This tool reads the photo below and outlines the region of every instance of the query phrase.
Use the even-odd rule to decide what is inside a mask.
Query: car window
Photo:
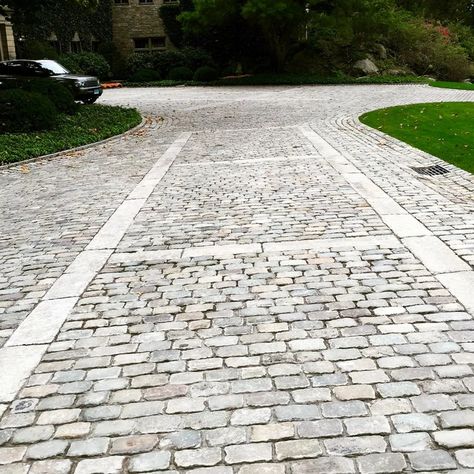
[[[34,62],[24,62],[24,68],[27,76],[35,76],[42,77],[50,75],[48,71],[42,68],[43,67],[39,64]]]
[[[23,67],[22,63],[18,62],[9,62],[7,63],[0,63],[0,74],[3,74],[19,76],[23,76],[27,74],[27,70]]]

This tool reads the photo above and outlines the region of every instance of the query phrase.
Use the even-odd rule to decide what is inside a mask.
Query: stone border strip
[[[297,250],[305,250],[326,251],[330,249],[347,248],[363,249],[369,246],[382,246],[388,248],[394,248],[402,246],[402,242],[393,236],[370,236],[368,237],[351,237],[345,238],[292,241],[288,241],[272,243],[254,244],[229,244],[166,250],[147,251],[132,253],[116,253],[110,257],[109,262],[113,264],[128,264],[145,262],[150,261],[164,261],[185,258],[208,257],[227,257],[242,254],[259,254],[265,252],[279,252]]]
[[[204,166],[229,165],[237,164],[236,165],[254,164],[270,162],[289,161],[297,160],[297,161],[314,159],[319,157],[319,155],[296,155],[294,156],[284,156],[264,158],[252,159],[221,160],[211,161],[207,161],[183,163],[177,163],[175,167]]]
[[[98,232],[86,248],[74,260],[48,291],[41,301],[12,334],[0,352],[0,372],[2,379],[0,387],[0,403],[13,400],[24,381],[32,372],[47,349],[48,343],[52,342],[85,289],[105,264],[139,211],[155,187],[162,179],[191,136],[191,133],[182,133],[176,141],[171,145]]]
[[[72,153],[84,150],[105,144],[115,140],[117,140],[129,135],[145,127],[147,123],[147,118],[143,117],[141,123],[134,127],[128,130],[121,134],[110,137],[102,140],[77,147],[57,152],[12,163],[0,165],[0,172],[4,170],[10,169],[15,167],[37,162],[42,161],[48,161],[55,158]]]
[[[470,311],[474,312],[474,272],[469,264],[456,255],[442,240],[437,237],[428,229],[357,168],[352,160],[345,157],[318,134],[308,125],[300,126],[301,132],[315,147],[326,161],[343,176],[346,181],[368,202],[386,224],[409,250],[436,276],[441,283],[447,287],[458,300],[462,304]]]

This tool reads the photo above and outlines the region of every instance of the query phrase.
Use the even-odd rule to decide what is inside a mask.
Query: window
[[[134,46],[135,50],[140,51],[146,51],[162,49],[166,47],[166,37],[148,37],[146,38],[134,38]]]
[[[129,4],[129,0],[114,0],[114,3],[117,5],[127,5]]]
[[[153,0],[139,0],[139,4],[144,5],[149,4],[153,4]]]

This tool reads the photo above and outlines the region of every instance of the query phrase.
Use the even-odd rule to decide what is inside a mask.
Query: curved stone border
[[[46,155],[44,155],[3,165],[0,165],[0,171],[6,170],[14,167],[36,162],[44,160],[46,161],[66,154],[84,150],[97,146],[105,144],[114,140],[120,139],[141,129],[144,128],[147,122],[147,118],[140,114],[142,116],[142,120],[140,124],[126,131],[121,134],[117,135],[95,142],[76,147]]]

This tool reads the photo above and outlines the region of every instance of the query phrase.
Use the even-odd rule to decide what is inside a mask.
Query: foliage
[[[194,10],[181,14],[179,18],[182,22],[185,33],[197,36],[201,34],[207,35],[211,32],[218,32],[222,37],[225,30],[235,33],[241,30],[244,34],[235,36],[233,42],[237,43],[251,30],[255,38],[263,41],[275,67],[281,70],[289,52],[291,44],[298,38],[307,15],[306,9],[308,5],[318,3],[322,0],[194,0]],[[230,49],[231,55],[236,48],[234,44]],[[251,51],[247,50],[239,52],[244,55]],[[243,44],[249,46],[249,42],[244,40]]]
[[[474,103],[461,103],[443,103],[421,104],[397,107],[379,110],[364,115],[359,119],[364,123],[457,166],[474,174],[474,132],[472,125],[474,118]]]
[[[175,47],[182,47],[184,43],[184,36],[181,23],[178,18],[183,12],[190,11],[193,9],[193,0],[182,0],[178,3],[165,4],[160,7],[160,16],[162,20],[166,34]]]
[[[85,50],[92,50],[94,41],[103,42],[112,41],[112,2],[108,0],[93,0],[89,1],[71,0],[6,0],[13,9],[12,20],[15,26],[14,30],[17,37],[26,40],[19,42],[19,55],[24,56],[23,44],[27,44],[29,40],[48,41],[53,31],[58,39],[57,46],[62,54],[70,52],[70,43],[77,32],[81,41],[81,48]]]
[[[474,84],[470,83],[454,82],[432,81],[434,82],[430,82],[430,86],[440,88],[454,89],[461,90],[467,90],[474,91]]]
[[[207,83],[212,86],[252,86],[275,85],[316,85],[339,84],[402,84],[425,83],[426,79],[413,76],[373,76],[361,78],[355,78],[347,75],[341,74],[330,76],[320,76],[312,74],[291,74],[279,73],[277,74],[263,74],[252,76],[246,76],[230,78],[223,78]],[[190,81],[182,81],[163,80],[154,82],[136,83],[128,82],[122,83],[128,87],[170,87],[182,85],[202,85],[202,82]]]
[[[400,12],[391,26],[387,39],[389,47],[395,52],[398,62],[406,65],[419,75],[427,74],[434,75],[441,79],[458,81],[464,79],[470,75],[471,69],[468,53],[449,36],[447,36],[434,25],[427,23],[422,19]]]
[[[141,69],[137,71],[129,78],[130,83],[131,82],[139,83],[142,82],[147,82],[160,81],[161,78],[159,73],[156,71],[152,69]]]
[[[474,5],[472,0],[397,0],[397,4],[404,9],[409,10],[421,16],[433,19],[448,21],[462,21],[467,24],[474,25]]]
[[[92,143],[123,133],[139,124],[141,120],[140,114],[134,109],[96,105],[81,105],[78,114],[73,116],[61,115],[58,121],[57,128],[47,132],[4,134],[0,134],[0,164],[11,163]]]
[[[55,125],[58,117],[58,113],[53,103],[47,97],[35,92],[30,92],[17,89],[0,91],[0,134],[11,132],[27,132],[52,129]]]
[[[186,67],[193,70],[206,65],[212,65],[213,61],[210,55],[206,51],[199,49],[188,47],[178,51],[174,50],[169,50],[151,53],[136,53],[130,56],[128,60],[128,70],[133,74],[139,70],[144,69],[151,69],[159,72],[162,77],[168,76],[171,69],[177,67]]]
[[[189,68],[185,66],[181,66],[181,67],[172,68],[169,73],[167,77],[171,80],[180,81],[188,81],[192,80],[193,76],[193,71]]]
[[[265,85],[309,85],[342,84],[396,84],[419,83],[426,82],[425,79],[414,76],[372,76],[359,79],[343,74],[328,76],[320,76],[312,74],[264,74],[252,76],[244,76],[240,78],[221,79],[212,85],[244,86]]]
[[[111,73],[113,77],[123,77],[126,73],[126,62],[124,58],[120,52],[115,44],[111,41],[105,41],[99,45],[97,53],[104,57],[110,67]]]
[[[106,79],[110,77],[111,73],[110,66],[103,56],[97,53],[87,52],[75,53],[64,55],[59,58],[59,62],[73,73],[90,75],[99,77],[101,79]]]
[[[55,81],[40,79],[25,82],[21,88],[24,90],[41,94],[49,99],[60,113],[65,113],[71,115],[75,114],[79,108],[70,90],[65,86]]]
[[[394,14],[394,6],[392,0],[340,0],[329,10],[313,12],[308,27],[308,36],[309,44],[314,48],[313,53],[316,57],[319,53],[332,68],[343,68],[356,60],[366,58],[366,53],[370,51],[375,43],[382,43],[389,30],[391,20]]]
[[[209,82],[217,80],[219,76],[219,74],[218,70],[212,67],[207,66],[203,66],[203,67],[198,68],[194,74],[193,80],[196,82]]]
[[[49,59],[56,60],[58,57],[56,50],[48,43],[45,41],[32,39],[30,40],[26,40],[22,45],[22,54],[23,58],[28,59]]]

